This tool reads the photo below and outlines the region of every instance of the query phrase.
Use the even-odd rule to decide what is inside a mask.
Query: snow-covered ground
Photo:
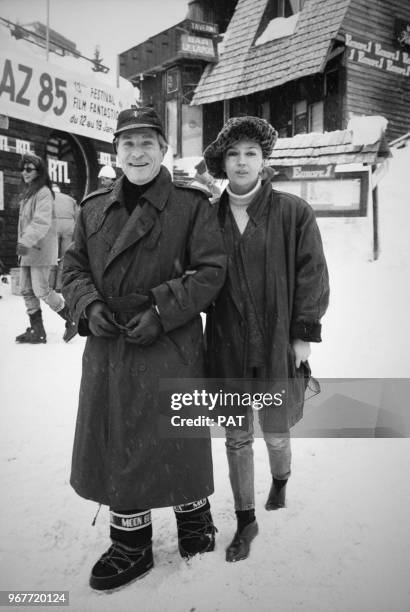
[[[147,577],[111,594],[94,593],[88,586],[89,569],[108,545],[108,511],[103,508],[94,527],[90,525],[98,506],[75,495],[68,483],[71,451],[84,340],[77,337],[66,346],[61,339],[63,326],[60,318],[44,307],[47,345],[18,346],[13,338],[27,326],[22,299],[10,294],[10,286],[2,285],[0,305],[1,377],[1,409],[0,458],[2,501],[0,590],[69,590],[71,611],[77,612],[100,611],[238,612],[275,610],[279,612],[407,612],[410,608],[410,518],[409,439],[293,439],[293,474],[288,486],[288,509],[267,513],[263,508],[270,480],[265,449],[262,440],[255,441],[256,509],[260,530],[249,559],[233,565],[224,562],[224,550],[235,530],[223,439],[214,439],[215,491],[211,501],[215,523],[219,529],[216,550],[186,563],[178,555],[175,522],[171,509],[153,510],[155,567]],[[383,180],[380,191],[381,258],[376,262],[359,261],[353,248],[350,257],[343,257],[327,244],[332,290],[332,304],[324,321],[324,342],[315,348],[311,362],[316,377],[409,377],[408,342],[410,327],[408,314],[410,266],[408,175],[410,152],[409,147],[395,151],[389,173]]]

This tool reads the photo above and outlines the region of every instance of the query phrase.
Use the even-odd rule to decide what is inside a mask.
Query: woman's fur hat
[[[219,179],[226,178],[226,174],[223,168],[223,156],[225,152],[233,143],[245,138],[258,142],[262,149],[262,155],[264,159],[268,158],[272,152],[274,146],[278,135],[275,129],[264,119],[252,116],[245,116],[230,118],[222,128],[217,137],[204,151],[204,157],[209,173],[215,178]]]

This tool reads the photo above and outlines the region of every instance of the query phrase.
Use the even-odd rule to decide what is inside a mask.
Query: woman
[[[286,486],[291,470],[291,455],[289,430],[302,416],[304,394],[311,373],[307,361],[310,353],[310,342],[321,342],[320,320],[327,308],[329,291],[327,269],[320,236],[313,211],[308,204],[298,197],[273,190],[269,178],[263,181],[265,160],[269,158],[278,134],[266,120],[250,116],[230,119],[224,126],[216,139],[203,153],[209,173],[215,178],[227,178],[229,182],[220,199],[218,214],[228,254],[228,279],[207,319],[207,340],[210,377],[222,379],[250,379],[251,388],[261,390],[262,380],[270,381],[264,392],[275,387],[284,391],[282,406],[265,406],[257,413],[268,451],[272,482],[265,508],[271,510],[284,507]],[[226,444],[230,478],[234,498],[237,523],[236,533],[226,552],[226,561],[237,561],[248,557],[251,542],[258,532],[255,516],[253,450],[253,411],[248,407],[246,428],[226,427]]]
[[[50,288],[49,283],[50,266],[57,264],[57,243],[56,226],[54,216],[54,198],[46,166],[41,158],[33,154],[23,154],[21,164],[21,170],[23,186],[21,198],[18,226],[18,236],[17,253],[20,265],[20,287],[30,321],[30,325],[25,332],[16,337],[17,343],[28,343],[33,344],[46,343],[46,333],[44,329],[40,304],[40,299],[46,303],[66,321],[65,325],[66,329],[63,337],[66,342],[73,338],[77,331],[76,325],[71,319],[63,297]]]

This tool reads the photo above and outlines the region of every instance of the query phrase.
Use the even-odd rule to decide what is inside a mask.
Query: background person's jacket
[[[33,195],[27,199],[21,199],[18,226],[18,243],[22,244],[30,249],[28,253],[20,258],[20,266],[49,266],[57,264],[57,245],[56,222],[54,215],[54,201],[52,193],[48,187],[44,186]]]

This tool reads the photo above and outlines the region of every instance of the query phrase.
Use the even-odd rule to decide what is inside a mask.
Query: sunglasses
[[[29,172],[37,171],[35,170],[37,169],[33,166],[24,165],[22,168],[22,171]]]

